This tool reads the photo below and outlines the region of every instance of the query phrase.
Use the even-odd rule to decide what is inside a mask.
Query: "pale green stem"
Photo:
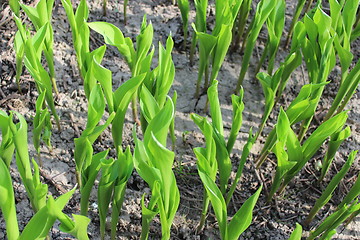
[[[107,0],[103,0],[103,16],[106,16],[107,14]]]
[[[207,216],[207,214],[209,206],[210,200],[205,189],[204,188],[203,199],[203,204],[201,216],[199,224],[196,231],[199,232],[202,230],[206,220]]]
[[[196,34],[194,31],[192,38],[191,46],[190,51],[189,57],[190,65],[191,66],[193,66],[194,62],[194,57],[195,51],[197,40]]]
[[[260,69],[262,66],[268,54],[268,50],[269,42],[268,40],[267,42],[262,55],[256,68],[254,76],[255,75],[256,77],[256,75],[260,70]]]

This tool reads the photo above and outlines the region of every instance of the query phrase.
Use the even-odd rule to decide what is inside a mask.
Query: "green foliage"
[[[133,164],[132,157],[129,146],[124,153],[120,152],[117,159],[109,158],[111,159],[105,159],[105,153],[100,153],[102,156],[97,157],[95,154],[95,164],[97,172],[101,167],[101,176],[98,189],[98,200],[99,206],[100,224],[100,228],[101,238],[104,239],[105,235],[106,218],[108,213],[110,202],[112,202],[111,227],[111,239],[115,239],[116,235],[116,228],[121,210],[124,198],[126,186],[128,180],[133,170]]]
[[[32,167],[31,169],[29,154],[27,140],[27,124],[25,118],[18,113],[15,113],[18,119],[19,119],[19,123],[15,124],[13,121],[13,114],[10,114],[9,121],[9,126],[11,130],[13,138],[12,140],[15,146],[16,158],[16,164],[22,181],[24,185],[31,204],[34,211],[35,212],[39,211],[45,205],[46,201],[46,195],[48,191],[47,185],[41,183],[39,173],[38,167],[35,161],[32,159],[32,163],[34,166],[34,175],[32,172]]]
[[[86,62],[90,53],[89,46],[89,37],[90,32],[88,27],[86,23],[87,19],[88,19],[89,11],[86,0],[81,0],[74,14],[72,3],[71,0],[61,0],[63,6],[65,10],[70,26],[72,32],[72,36],[73,44],[75,51],[77,59],[78,67],[80,74],[84,81],[87,70],[88,72]]]
[[[268,56],[269,60],[267,69],[268,74],[272,75],[273,70],[275,62],[275,58],[280,44],[281,37],[283,32],[285,21],[285,0],[276,1],[276,5],[272,11],[266,21],[267,28],[268,32],[268,39],[262,56],[258,65],[257,73],[267,56]]]
[[[133,158],[130,151],[129,145],[124,153],[119,153],[118,158],[115,164],[113,164],[117,173],[117,177],[114,183],[113,198],[112,203],[111,226],[111,238],[114,239],[116,238],[116,228],[124,199],[125,195],[126,185],[129,178],[132,173],[134,167],[133,164]]]
[[[294,29],[295,26],[305,5],[306,1],[307,0],[298,0],[297,6],[296,6],[291,23],[286,40],[285,47],[288,46],[289,43],[293,33]]]
[[[50,143],[52,124],[51,126],[50,118],[50,114],[47,108],[43,109],[44,101],[45,101],[46,89],[44,92],[40,94],[36,102],[35,106],[36,110],[36,114],[33,121],[33,143],[36,150],[38,154],[40,163],[40,167],[42,164],[40,156],[40,141],[43,140],[46,145],[50,148],[51,148],[51,141]]]
[[[198,169],[202,169],[214,183],[216,179],[216,175],[218,171],[218,166],[216,158],[216,148],[215,141],[213,135],[213,128],[212,124],[208,122],[206,118],[192,113],[191,117],[192,119],[200,129],[204,135],[205,138],[206,148],[194,148],[193,150],[196,156]],[[200,231],[204,225],[207,215],[210,199],[206,191],[204,191],[203,198],[203,205],[200,222],[198,226],[197,230]]]
[[[345,112],[339,114],[320,125],[307,139],[302,145],[300,143],[295,134],[291,128],[291,121],[287,114],[281,109],[276,127],[276,143],[272,149],[276,156],[278,161],[276,172],[268,199],[269,201],[278,190],[281,192],[286,186],[300,171],[314,154],[316,153],[323,143],[328,137],[341,130],[347,119],[347,113]],[[286,146],[287,150],[284,150]]]
[[[45,206],[38,211],[30,220],[24,229],[19,239],[45,239],[49,231],[54,224],[56,220],[59,220],[61,224],[59,229],[64,232],[68,233],[78,239],[85,240],[89,239],[87,233],[87,227],[90,221],[88,218],[80,215],[73,215],[74,220],[73,220],[61,211],[66,205],[73,194],[75,190],[75,188],[70,191],[62,195],[55,200],[50,195]],[[43,224],[39,224],[40,221]]]
[[[204,74],[205,82],[204,87],[207,91],[208,86],[212,84],[214,80],[216,80],[218,74],[232,40],[232,28],[241,5],[242,1],[233,1],[227,0],[225,1],[215,1],[215,25],[211,35],[206,33],[206,30],[202,30],[201,26],[197,29],[198,26],[193,24],[193,27],[199,40],[200,58],[198,76],[195,97],[198,98],[200,93],[200,84]],[[211,73],[209,76],[209,69],[211,63]]]
[[[297,138],[301,141],[305,135],[313,117],[314,112],[319,102],[330,72],[335,65],[336,60],[335,56],[334,39],[331,35],[331,17],[324,13],[319,6],[313,10],[314,11],[313,15],[306,15],[303,21],[296,24],[291,49],[293,53],[300,46],[308,71],[310,85],[304,85],[296,99],[290,104],[289,108],[286,112],[292,125],[300,121],[303,121]],[[265,159],[271,147],[275,145],[274,134],[274,130],[269,136],[258,160],[258,166],[260,166]],[[283,81],[280,82],[280,94],[284,88]],[[304,111],[299,111],[300,107]],[[298,64],[296,60],[294,65]],[[276,96],[278,100],[280,95]]]
[[[106,158],[108,154],[108,150],[95,154],[91,156],[93,152],[93,150],[91,146],[87,146],[86,150],[87,152],[87,157],[91,159],[89,160],[90,164],[84,168],[82,172],[81,179],[82,186],[80,188],[80,192],[81,196],[80,201],[80,209],[81,215],[86,216],[87,216],[89,205],[89,200],[91,192],[92,189],[95,183],[96,178],[101,167],[101,160]]]
[[[314,9],[314,15],[306,15],[304,18],[304,25],[302,27],[307,33],[305,40],[303,42],[301,47],[304,58],[309,74],[309,79],[310,83],[321,83],[325,82],[336,63],[334,43],[335,38],[330,34],[331,30],[331,23],[332,19],[319,6]],[[303,121],[299,134],[300,141],[304,137],[313,117],[309,117]],[[320,87],[314,94],[312,98],[314,99],[317,105],[320,100],[324,87]]]
[[[150,51],[153,35],[153,29],[152,25],[146,23],[146,16],[144,16],[141,28],[141,32],[136,39],[136,50],[130,38],[125,38],[120,30],[115,26],[111,24],[103,22],[97,22],[89,23],[90,28],[101,34],[104,38],[107,44],[117,47],[120,53],[123,55],[131,70],[133,77],[129,82],[114,92],[114,103],[119,106],[114,108],[117,114],[114,120],[113,127],[113,135],[116,147],[121,145],[121,138],[122,127],[127,107],[130,99],[127,97],[132,97],[133,101],[133,114],[136,109],[134,109],[136,97],[141,85],[149,91],[160,109],[164,106],[167,95],[174,80],[175,74],[175,68],[171,54],[174,43],[170,35],[167,39],[165,49],[159,42],[159,60],[158,65],[153,71],[149,71],[152,60],[154,50]],[[149,122],[144,113],[142,107],[141,125],[144,133]],[[116,121],[119,119],[118,124]]]
[[[204,186],[203,206],[198,231],[204,226],[211,202],[219,228],[221,239],[237,239],[249,226],[252,220],[252,213],[260,194],[262,186],[246,201],[229,221],[228,216],[228,205],[240,181],[243,170],[253,145],[263,130],[273,109],[280,98],[291,75],[304,59],[308,73],[309,83],[303,86],[297,96],[284,111],[281,107],[276,124],[268,136],[257,163],[258,168],[272,151],[277,160],[276,171],[268,200],[285,188],[330,137],[327,152],[323,160],[320,180],[324,178],[341,143],[351,135],[350,127],[343,128],[348,116],[343,110],[357,88],[360,80],[360,62],[352,64],[351,42],[360,35],[358,8],[359,0],[338,1],[329,0],[330,14],[321,8],[321,1],[298,22],[305,1],[299,0],[289,32],[288,41],[292,35],[290,52],[274,71],[275,61],[284,26],[285,0],[261,0],[258,4],[255,13],[243,42],[245,50],[237,87],[237,95],[232,95],[232,120],[228,138],[224,127],[218,92],[218,75],[233,37],[235,46],[244,34],[246,22],[252,5],[252,0],[215,0],[215,23],[209,35],[207,22],[208,0],[194,0],[196,15],[189,60],[192,64],[196,45],[199,45],[199,65],[195,95],[199,98],[201,80],[205,78],[204,88],[208,95],[211,120],[195,114],[190,114],[192,119],[204,135],[206,147],[194,148],[200,178]],[[62,212],[75,189],[57,198],[48,195],[48,187],[40,181],[40,168],[34,160],[30,161],[27,139],[27,124],[23,116],[17,113],[8,115],[0,109],[0,129],[2,134],[0,148],[0,192],[0,208],[5,221],[8,239],[45,239],[57,219],[61,222],[60,229],[78,239],[88,239],[87,228],[90,221],[87,217],[91,192],[98,178],[98,201],[101,239],[106,239],[106,223],[111,205],[111,239],[116,239],[116,228],[124,199],[127,182],[134,168],[150,187],[151,195],[148,202],[144,193],[141,200],[142,214],[142,228],[141,239],[148,239],[151,221],[159,213],[163,239],[170,239],[170,229],[180,202],[180,194],[172,168],[175,156],[175,110],[177,95],[176,90],[172,98],[168,97],[175,75],[175,65],[172,59],[174,42],[171,36],[167,38],[165,47],[159,42],[158,63],[154,66],[153,26],[144,16],[136,42],[125,36],[115,25],[104,22],[87,23],[89,12],[86,0],[81,0],[75,11],[70,0],[61,0],[71,27],[74,47],[88,105],[87,122],[81,135],[75,139],[74,157],[76,174],[80,193],[80,216],[74,214],[72,219]],[[53,31],[51,22],[54,0],[40,0],[34,8],[15,1],[9,1],[18,30],[14,37],[16,65],[16,81],[19,85],[23,62],[34,79],[39,94],[35,106],[36,113],[33,123],[33,142],[40,159],[41,140],[50,147],[51,127],[50,111],[54,117],[60,130],[59,119],[56,112],[53,94],[56,89],[53,59]],[[233,167],[230,158],[242,124],[242,114],[244,110],[242,82],[249,67],[256,42],[265,22],[267,27],[267,42],[258,67],[268,58],[267,71],[256,74],[265,95],[265,108],[259,128],[254,137],[251,127],[247,141],[243,147],[235,178],[230,180]],[[331,239],[340,224],[353,218],[360,212],[360,205],[357,199],[360,193],[360,176],[334,212],[310,233],[309,239]],[[115,46],[128,64],[132,77],[113,91],[112,72],[101,65],[106,51],[106,45],[90,51],[90,28],[101,35],[107,45]],[[13,186],[9,170],[14,152],[18,170],[35,214],[20,234],[18,226]],[[323,121],[311,134],[307,133],[330,74],[338,60],[341,67],[340,88],[329,111]],[[313,207],[305,223],[309,223],[316,214],[330,199],[334,191],[353,163],[356,155],[354,150],[339,173],[335,175]],[[132,100],[134,119],[137,123],[137,100],[140,106],[142,136],[136,136],[135,126],[133,132],[135,147],[133,156],[129,146],[123,147],[124,117]],[[110,148],[96,153],[93,147],[95,142],[110,124],[116,154],[110,154]],[[184,44],[186,50],[190,6],[188,0],[178,0],[183,22]],[[20,5],[35,27],[35,34],[31,34],[19,17]],[[301,239],[302,226],[298,224],[289,239]],[[172,141],[173,151],[167,149],[168,132]],[[42,54],[47,60],[48,72],[42,64]],[[126,25],[126,8],[128,1],[124,0],[124,21]],[[295,127],[301,122],[299,134],[295,134]]]
[[[359,173],[356,181],[347,194],[342,201],[338,206],[337,208],[339,209],[348,204],[349,204],[360,195],[360,173]],[[355,151],[350,154],[349,158],[351,158],[355,156],[357,152]]]
[[[0,122],[3,139],[10,143],[11,156],[4,154],[7,158],[6,160],[0,157],[0,189],[3,194],[0,197],[0,208],[3,214],[6,224],[7,238],[11,240],[20,239],[45,239],[51,228],[57,219],[61,222],[60,229],[72,235],[78,239],[88,239],[87,232],[87,226],[90,220],[85,217],[74,215],[75,222],[61,211],[65,206],[74,192],[75,188],[67,193],[54,200],[51,196],[47,196],[48,192],[48,186],[40,182],[40,173],[39,168],[36,162],[32,160],[33,167],[31,167],[29,156],[27,141],[27,124],[24,118],[20,114],[15,113],[20,122],[16,124],[13,121],[13,112],[9,116],[0,110],[1,115]],[[16,164],[22,181],[24,185],[35,214],[30,220],[20,234],[17,221],[15,200],[14,195],[14,191],[10,174],[10,163],[14,149],[16,150]],[[8,155],[10,153],[7,148]]]
[[[315,92],[325,84],[305,84],[301,89],[298,95],[291,103],[286,111],[286,114],[289,119],[290,127],[297,123],[307,118],[312,116],[315,112],[316,104],[316,100],[311,99],[314,92]],[[265,160],[267,156],[276,143],[276,125],[270,133],[267,138],[263,148],[260,154],[260,156],[257,160],[257,167],[261,166],[261,165]]]
[[[17,31],[14,38],[15,59],[16,63],[16,76],[15,76],[18,89],[21,94],[22,90],[21,92],[20,82],[20,78],[22,73],[23,68],[24,50],[24,45],[20,31]]]
[[[356,212],[359,211],[360,207],[360,203],[357,202],[359,201],[354,201],[354,202],[350,204],[344,205],[325,219],[316,229],[310,232],[310,236],[306,239],[311,240],[312,240],[319,236],[322,236],[318,239],[331,239],[331,236],[335,234],[336,232],[336,228],[348,218],[351,214]]]
[[[243,90],[241,89],[239,96],[232,95],[233,111],[233,123],[230,131],[230,135],[227,142],[225,141],[223,124],[217,88],[218,82],[215,80],[208,90],[208,94],[210,101],[210,110],[212,123],[209,123],[206,118],[192,113],[191,117],[205,136],[206,148],[195,148],[194,151],[198,159],[197,163],[199,168],[214,182],[217,172],[219,172],[220,190],[223,200],[226,205],[229,203],[231,198],[240,179],[245,163],[255,140],[250,129],[248,140],[243,149],[241,158],[235,178],[230,186],[228,186],[232,165],[230,159],[230,155],[242,124],[242,112],[244,109],[244,105],[242,101],[243,97]],[[209,203],[210,197],[208,192],[205,192],[204,194],[202,215],[198,229],[201,229],[205,221]]]
[[[342,168],[332,179],[322,194],[317,200],[315,204],[311,210],[306,220],[305,219],[305,224],[309,224],[315,216],[318,211],[331,199],[332,195],[333,192],[350,168],[354,162],[357,151],[353,151],[349,156],[348,160],[345,163]]]
[[[321,173],[319,180],[320,181],[324,178],[327,172],[338,149],[344,140],[350,136],[351,132],[350,127],[346,127],[345,129],[332,135],[328,144],[328,149],[326,154],[322,162]]]
[[[143,74],[147,74],[149,78],[150,67],[152,60],[154,50],[150,50],[152,44],[153,34],[153,28],[151,23],[147,25],[146,16],[145,14],[142,23],[140,33],[136,39],[136,50],[134,44],[129,37],[124,38],[123,34],[120,29],[113,25],[105,22],[96,22],[88,23],[89,27],[103,36],[106,43],[110,45],[115,46],[124,57],[131,71],[133,77],[137,77]],[[137,89],[132,97],[132,101],[133,117],[134,121],[138,121],[137,116]],[[141,76],[144,78],[146,76]]]
[[[338,54],[339,59],[342,70],[342,80],[346,77],[353,58],[353,54],[351,53],[350,48],[352,34],[352,30],[355,22],[357,10],[359,5],[359,0],[341,1],[339,2],[336,0],[329,1],[330,5],[330,11],[332,20],[331,24],[334,35],[334,40],[335,48]]]
[[[0,189],[2,193],[0,199],[0,208],[6,224],[6,228],[7,238],[10,240],[14,239],[18,239],[19,235],[19,231],[16,213],[16,210],[14,194],[12,183],[12,181],[9,170],[8,166],[5,164],[4,160],[0,158]]]
[[[302,226],[300,224],[296,223],[296,227],[290,236],[288,240],[301,240],[302,234]]]
[[[326,116],[325,115],[325,119],[327,119],[332,116],[335,112],[338,113],[342,111],[355,92],[356,89],[360,82],[360,60],[359,60],[354,67],[342,82],[334,100]]]
[[[20,11],[20,4],[18,0],[9,0],[9,5],[11,9],[17,17],[19,17]]]
[[[236,25],[233,29],[233,32],[235,36],[233,39],[233,45],[232,49],[234,50],[239,47],[240,41],[241,41],[244,34],[246,24],[251,8],[251,6],[252,0],[243,0],[238,13],[237,22],[237,27]]]
[[[168,130],[174,116],[174,106],[171,99],[169,98],[165,105],[151,120],[144,134],[144,140],[142,141],[136,137],[135,128],[133,133],[135,140],[134,165],[139,175],[148,183],[152,193],[150,201],[147,207],[145,205],[142,201],[143,214],[144,212],[143,226],[141,239],[146,239],[148,235],[149,225],[152,218],[159,212],[163,239],[170,239],[170,228],[180,201],[180,197],[172,167],[174,159],[174,153],[165,148]]]
[[[112,134],[114,142],[115,147],[118,153],[122,143],[123,126],[125,119],[125,114],[131,99],[143,81],[146,74],[143,74],[136,77],[134,77],[129,80],[122,85],[113,93],[116,112],[115,117],[113,121],[112,128]]]
[[[48,26],[48,30],[44,42],[44,47],[43,52],[47,62],[49,70],[49,74],[51,78],[53,88],[56,94],[58,94],[55,78],[56,77],[55,73],[54,62],[53,46],[54,40],[53,31],[51,22],[53,6],[55,1],[53,0],[40,0],[35,7],[31,7],[24,4],[20,4],[22,8],[31,21],[37,32],[42,27],[47,24]]]
[[[194,2],[196,11],[195,24],[196,31],[206,33],[206,29],[207,27],[206,22],[207,14],[208,0],[195,0]],[[193,65],[195,49],[197,44],[198,38],[197,33],[195,32],[192,36],[192,40],[189,58],[190,62],[190,65]]]
[[[91,165],[92,151],[92,145],[95,141],[100,135],[110,124],[115,118],[115,113],[110,114],[107,120],[103,125],[99,125],[100,120],[101,120],[105,110],[105,105],[104,96],[101,89],[99,85],[96,85],[93,89],[89,99],[88,110],[88,121],[85,130],[82,132],[80,137],[75,139],[75,150],[74,155],[76,166],[76,170],[78,183],[81,189],[85,183],[82,183],[82,174],[87,167]]]
[[[8,116],[4,111],[0,110],[0,128],[2,135],[1,143],[0,148],[0,158],[4,161],[5,165],[9,168],[11,163],[15,148],[15,146],[13,140],[13,134],[10,127],[10,123],[12,120],[12,115]]]
[[[248,37],[246,41],[246,46],[239,77],[235,92],[239,91],[250,63],[250,59],[252,55],[255,44],[258,36],[263,25],[277,4],[274,4],[274,1],[266,0],[261,0],[259,4],[257,6],[255,15],[253,21],[251,25],[251,30]],[[276,2],[280,1],[281,0],[277,0]]]
[[[106,44],[108,44],[117,47],[118,51],[123,55],[130,69],[133,76],[137,76],[150,70],[146,68],[144,70],[144,66],[150,67],[153,52],[152,51],[149,53],[152,43],[153,33],[153,29],[152,24],[146,24],[146,16],[144,16],[140,32],[136,39],[136,50],[132,41],[129,37],[125,38],[121,30],[112,24],[104,22],[96,22],[88,23],[89,27],[103,36]]]
[[[49,23],[47,23],[40,28],[33,37],[30,37],[30,34],[28,30],[26,30],[20,19],[14,16],[15,21],[19,30],[19,31],[24,49],[25,58],[24,59],[25,65],[28,70],[35,81],[37,89],[40,94],[45,92],[45,100],[51,112],[55,119],[58,129],[60,130],[60,121],[58,116],[56,112],[54,100],[52,92],[53,85],[52,84],[51,78],[48,73],[44,68],[41,63],[41,54],[44,49],[43,45],[48,34],[49,28]]]
[[[206,172],[199,167],[199,174],[202,181],[212,204],[219,226],[221,239],[231,239],[233,240],[238,239],[242,232],[246,230],[251,223],[252,219],[252,211],[255,206],[261,191],[262,186],[258,189],[254,195],[247,199],[239,210],[233,217],[229,224],[227,218],[227,207],[223,196],[220,190],[212,180],[206,173]]]
[[[196,32],[197,38],[199,42],[199,66],[197,82],[195,96],[196,98],[199,97],[200,91],[200,86],[204,73],[205,75],[205,80],[207,85],[208,81],[208,67],[209,57],[211,54],[215,46],[217,41],[217,37],[201,32],[197,32],[197,29]]]

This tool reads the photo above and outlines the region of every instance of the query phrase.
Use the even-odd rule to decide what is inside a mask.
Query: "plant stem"
[[[127,23],[127,10],[128,0],[124,0],[123,6],[124,16],[124,25],[128,24]]]
[[[196,91],[194,96],[197,100],[199,98],[200,94],[200,87],[201,81],[203,77],[202,75],[198,74],[198,77],[196,85]],[[209,72],[208,69],[209,63],[207,63],[205,67],[204,76],[205,80],[204,87],[205,91],[207,90],[209,82],[208,80],[209,76]]]
[[[293,32],[295,25],[298,21],[299,18],[302,11],[301,11],[304,7],[306,0],[298,0],[298,4],[297,4],[295,12],[292,20],[288,34],[285,42],[285,46],[283,47],[287,48],[290,42]]]
[[[298,139],[300,143],[303,139],[308,129],[313,117],[311,117],[309,118],[302,121],[304,122],[302,122],[298,136]]]
[[[193,66],[194,62],[194,55],[196,46],[197,38],[196,34],[194,31],[192,38],[191,46],[190,51],[189,57],[190,65],[191,66]]]
[[[262,121],[257,132],[255,136],[255,141],[256,141],[262,132],[265,126],[267,119],[264,121]]]
[[[41,157],[40,152],[37,153],[39,165],[42,169],[43,166],[43,163]]]
[[[111,216],[111,240],[115,240],[116,238],[116,229],[118,221],[121,211],[121,207],[123,203],[125,194],[126,186],[126,183],[123,183],[124,186],[117,186],[118,189],[115,188],[114,193],[114,198],[112,211]]]
[[[51,80],[55,94],[58,95],[59,93],[57,86],[56,81],[54,77],[51,77]]]
[[[209,206],[210,200],[205,189],[204,188],[203,201],[203,206],[200,221],[198,226],[196,230],[196,232],[200,232],[202,229],[205,223],[207,216],[207,214]]]
[[[145,118],[142,113],[141,115],[140,113],[140,121],[141,125],[140,123],[141,127],[142,133],[145,134],[146,129],[148,125],[148,123],[147,123]]]
[[[256,75],[260,70],[260,69],[262,66],[268,54],[268,50],[269,42],[268,40],[267,42],[262,55],[259,61],[254,74],[256,77]]]
[[[103,16],[106,16],[107,14],[107,0],[103,0]]]
[[[204,91],[207,92],[209,85],[209,80],[208,82],[209,77],[208,64],[207,65],[205,68],[205,76]],[[206,104],[205,102],[204,112],[206,113],[208,109],[209,101],[208,95],[206,93]],[[212,83],[212,81],[210,81],[210,86]]]
[[[244,52],[247,42],[248,37],[252,27],[253,27],[253,24],[254,20],[251,21],[253,22],[251,22],[249,27],[247,29],[243,38],[243,41],[242,46],[240,50],[240,54],[242,54]]]
[[[205,79],[204,88],[205,91],[206,93],[209,86],[209,63],[208,61],[205,67],[205,71],[204,76]],[[210,83],[211,86],[212,82],[212,80]]]
[[[256,140],[256,138],[252,136],[252,129],[251,130],[250,128],[249,135],[247,142],[243,148],[243,150],[238,168],[235,178],[227,194],[226,199],[226,204],[228,207],[228,205],[240,179],[244,168],[245,163],[250,153],[251,149],[253,145]]]
[[[198,75],[196,86],[196,91],[194,96],[197,100],[199,98],[200,92],[200,84],[202,79],[202,75]]]
[[[22,71],[23,64],[22,62],[23,58],[21,57],[16,57],[16,82],[18,89],[19,93],[22,94],[20,83],[20,78]]]
[[[237,32],[234,38],[232,49],[233,51],[239,47],[241,39],[244,34],[245,27],[247,18],[248,18],[249,12],[245,5],[242,4],[241,8],[238,15],[238,19],[237,24],[238,22],[237,31]]]
[[[354,220],[354,218],[358,216],[360,214],[360,210],[356,210],[358,211],[353,212],[350,216],[346,221],[344,225],[344,228],[346,228],[350,222]]]
[[[309,1],[306,7],[304,12],[306,12],[304,13],[308,12],[313,2],[313,0],[309,0]]]
[[[141,125],[141,124],[138,118],[137,102],[137,92],[135,92],[132,97],[132,109],[133,121],[139,125]]]
[[[81,172],[77,171],[76,171],[76,178],[78,185],[79,189],[83,188],[82,187],[81,174]]]
[[[57,114],[53,114],[56,122],[57,127],[59,132],[61,131],[60,120]]]
[[[184,51],[186,51],[187,43],[188,29],[187,31],[188,27],[187,25],[183,27],[185,28],[183,29],[184,33],[184,40],[183,45]]]
[[[264,145],[260,155],[259,158],[255,161],[257,170],[260,166],[261,166],[270,152],[271,150],[274,146],[276,142],[276,128],[274,128],[270,133]]]
[[[89,198],[90,192],[87,194],[86,192],[87,197],[84,196],[85,193],[81,193],[80,201],[80,214],[84,216],[87,216],[88,212],[89,204]],[[81,192],[81,190],[79,191]]]
[[[59,93],[56,82],[55,74],[54,59],[53,61],[54,57],[53,52],[52,47],[53,49],[52,43],[51,45],[45,41],[45,43],[44,56],[45,56],[49,71],[49,73],[54,91],[57,96]]]

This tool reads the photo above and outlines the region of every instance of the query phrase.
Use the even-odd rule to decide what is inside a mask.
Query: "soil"
[[[181,196],[181,202],[172,227],[171,239],[219,239],[219,233],[214,213],[210,212],[204,230],[196,233],[196,228],[201,214],[203,186],[197,174],[196,161],[192,148],[204,146],[204,137],[189,117],[191,112],[203,115],[206,97],[203,93],[199,99],[193,98],[198,69],[197,58],[193,67],[189,65],[188,57],[189,49],[183,49],[183,36],[180,10],[169,0],[152,1],[148,0],[130,0],[128,8],[128,17],[126,26],[123,20],[123,1],[109,1],[107,5],[107,16],[103,16],[101,1],[89,1],[90,16],[89,21],[104,21],[112,23],[119,27],[125,35],[134,39],[139,32],[141,21],[145,13],[154,26],[154,47],[158,48],[157,42],[164,44],[169,33],[174,38],[175,46],[172,54],[176,69],[175,79],[170,95],[176,90],[178,94],[176,110],[176,155],[174,169]],[[342,144],[328,175],[322,184],[316,184],[319,172],[316,168],[316,162],[322,159],[326,150],[326,144],[321,149],[286,189],[284,194],[275,198],[270,204],[266,203],[266,190],[270,188],[275,169],[275,157],[271,156],[259,170],[255,170],[253,162],[258,155],[267,135],[275,123],[280,106],[286,107],[296,96],[301,86],[307,83],[306,66],[301,66],[293,73],[280,102],[271,115],[262,135],[256,143],[246,164],[241,181],[235,192],[229,208],[229,216],[233,215],[247,198],[253,194],[262,182],[265,187],[254,210],[252,225],[242,234],[241,239],[287,239],[295,227],[296,222],[301,223],[306,217],[322,190],[342,166],[350,152],[359,148],[360,138],[360,92],[356,92],[346,108],[350,110],[347,124],[352,128],[352,135]],[[54,53],[59,94],[56,98],[56,108],[61,120],[61,132],[54,128],[52,138],[52,150],[42,146],[41,155],[44,165],[42,169],[42,181],[48,184],[50,193],[56,197],[74,187],[76,183],[74,156],[74,138],[78,137],[84,129],[87,117],[87,105],[82,82],[77,69],[70,28],[60,1],[56,1],[53,16],[53,27],[55,34]],[[2,3],[0,15],[0,71],[1,76],[0,89],[0,108],[5,111],[14,110],[24,115],[29,125],[28,137],[30,156],[36,158],[36,153],[32,144],[32,120],[34,116],[35,101],[38,94],[31,76],[25,69],[21,78],[21,95],[17,90],[15,82],[15,54],[13,48],[14,35],[17,29],[7,3]],[[260,55],[264,47],[265,29],[263,29],[252,58],[250,68],[244,82],[244,103],[243,124],[232,155],[234,177],[242,149],[251,126],[256,131],[260,123],[264,107],[264,98],[261,86],[253,73]],[[118,227],[118,239],[138,239],[141,232],[141,213],[140,200],[144,192],[150,193],[149,187],[134,171],[129,181]],[[219,94],[226,134],[229,134],[231,123],[231,97],[237,82],[242,56],[238,51],[233,51],[226,58],[218,77],[219,83]],[[358,156],[354,165],[334,193],[332,200],[319,213],[309,228],[305,228],[306,233],[332,212],[355,181],[360,168]],[[112,71],[114,87],[117,87],[129,78],[131,74],[125,62],[116,49],[108,46],[103,65]],[[21,231],[33,214],[29,209],[29,203],[15,164],[11,164],[11,172],[14,182],[18,218]],[[311,129],[317,126],[330,106],[339,86],[339,68],[335,68],[330,77],[331,82],[327,85]],[[91,239],[99,239],[99,221],[96,203],[96,191],[93,191],[91,199],[89,234]],[[360,239],[360,217],[358,217],[345,228],[339,228],[335,239]],[[94,145],[94,150],[98,152],[112,147],[111,135],[108,129]],[[127,115],[124,130],[124,146],[133,144],[131,131],[133,126],[130,110]],[[64,210],[68,214],[79,214],[79,195],[78,190]],[[160,220],[156,217],[151,226],[150,239],[161,239]],[[50,231],[51,239],[72,239],[72,237],[59,231],[57,224]],[[290,24],[296,1],[287,1],[286,16],[286,27]],[[101,37],[91,31],[91,49],[104,45]],[[0,240],[5,238],[5,220],[0,216]],[[360,55],[359,48],[359,41],[355,41],[352,47],[356,62]],[[286,57],[288,50],[281,47],[277,59],[277,65]],[[195,13],[193,3],[191,7],[190,22],[194,19]],[[153,61],[156,65],[157,52]],[[214,19],[213,12],[209,18]]]

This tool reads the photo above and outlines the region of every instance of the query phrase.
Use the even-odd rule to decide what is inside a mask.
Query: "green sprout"
[[[208,0],[194,0],[195,7],[196,11],[195,23],[196,31],[204,33],[206,32],[206,19],[208,3]],[[194,61],[194,57],[196,45],[197,45],[198,37],[196,32],[192,35],[192,38],[190,52],[189,59],[190,61],[190,65],[193,65]]]
[[[48,65],[50,78],[51,78],[52,85],[55,93],[58,94],[58,91],[55,78],[56,78],[55,72],[54,61],[53,47],[54,39],[52,26],[51,24],[52,12],[54,4],[54,0],[40,0],[35,7],[31,7],[24,4],[20,4],[22,8],[31,21],[37,31],[46,24],[48,24],[48,30],[44,42],[44,47],[43,52],[45,56]]]
[[[237,19],[237,25],[233,28],[233,32],[234,38],[233,36],[232,50],[234,50],[238,48],[243,37],[247,20],[251,9],[251,6],[252,0],[243,0],[243,1],[240,8]]]
[[[141,239],[147,239],[149,232],[149,225],[153,217],[159,212],[160,215],[162,239],[170,239],[170,228],[180,201],[180,196],[175,177],[172,168],[175,154],[166,148],[166,142],[168,130],[174,116],[174,106],[172,100],[168,98],[167,102],[161,110],[153,117],[145,131],[143,142],[136,137],[135,128],[133,133],[135,141],[134,164],[136,170],[143,179],[149,184],[152,194],[150,201],[146,208],[143,195],[142,206],[143,215]]]
[[[183,24],[184,40],[184,50],[186,50],[187,43],[188,29],[188,22],[190,6],[189,5],[189,0],[178,0],[178,6],[180,10]]]
[[[36,84],[37,89],[39,93],[45,92],[45,100],[51,112],[54,117],[59,131],[61,129],[60,125],[60,121],[58,116],[56,112],[53,94],[51,89],[53,88],[50,75],[48,73],[44,68],[41,63],[41,54],[43,50],[43,45],[49,30],[49,23],[47,23],[39,29],[33,37],[30,37],[30,33],[25,28],[20,19],[14,16],[15,21],[18,27],[24,46],[24,52],[25,56],[24,60],[26,68],[34,79]]]
[[[263,54],[259,61],[257,69],[256,68],[255,73],[259,72],[260,69],[264,62],[267,56],[269,58],[268,62],[267,71],[269,75],[272,75],[274,67],[276,54],[277,54],[280,43],[281,37],[283,32],[285,21],[285,0],[276,1],[276,5],[267,19],[266,23],[268,31],[268,37]]]
[[[276,143],[272,149],[276,156],[278,162],[275,175],[268,198],[269,202],[276,192],[282,192],[287,185],[300,171],[314,154],[316,153],[323,143],[328,137],[341,130],[347,119],[347,113],[343,112],[335,116],[322,124],[309,136],[302,146],[291,128],[291,122],[284,110],[281,109],[276,127]],[[287,152],[285,149],[286,146]]]
[[[259,4],[257,6],[255,15],[253,21],[251,25],[251,30],[249,34],[248,38],[246,41],[245,53],[242,61],[242,65],[235,92],[239,91],[245,77],[245,75],[249,66],[251,57],[254,49],[257,38],[263,25],[277,4],[274,4],[274,2],[269,0],[261,0]]]
[[[344,141],[347,138],[351,135],[351,132],[350,127],[346,127],[345,129],[332,135],[328,144],[328,149],[324,158],[321,165],[322,165],[321,170],[321,174],[319,178],[319,182],[322,181],[329,169],[333,159],[337,151],[340,146]]]
[[[341,169],[332,179],[322,194],[317,200],[310,212],[304,223],[305,225],[309,225],[312,220],[320,209],[331,199],[333,191],[334,191],[350,168],[354,162],[357,151],[353,151],[349,156],[348,159],[345,163]]]

